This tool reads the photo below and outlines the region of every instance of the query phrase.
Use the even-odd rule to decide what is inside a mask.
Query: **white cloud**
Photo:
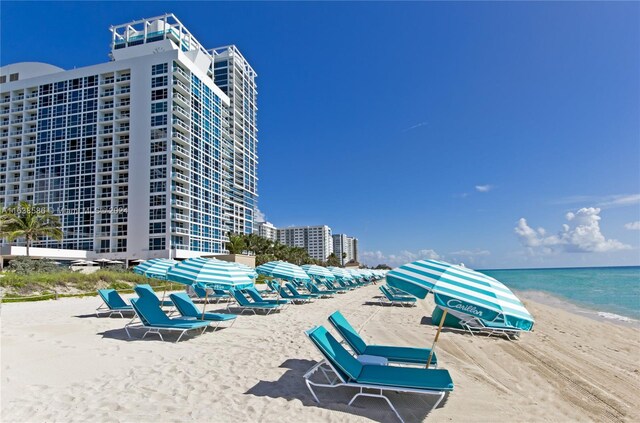
[[[634,221],[636,222],[631,222],[624,225],[626,229],[631,230],[640,230],[640,221]]]
[[[254,217],[256,222],[266,222],[266,216],[260,209],[256,208],[255,211],[255,215]]]
[[[606,239],[601,232],[599,224],[601,219],[599,215],[601,208],[580,208],[576,213],[570,212],[566,214],[567,223],[562,225],[562,230],[556,234],[547,236],[544,228],[533,229],[528,224],[525,218],[521,218],[514,229],[522,244],[532,251],[539,250],[544,253],[561,252],[603,252],[627,249],[632,247],[613,239]]]
[[[360,254],[360,260],[365,264],[369,265],[386,264],[392,267],[396,267],[411,262],[424,259],[432,259],[437,260],[442,258],[437,252],[431,249],[423,249],[416,252],[412,252],[407,250],[404,250],[394,254],[385,254],[380,251],[365,251]]]
[[[492,185],[487,184],[485,185],[476,185],[475,187],[476,191],[481,192],[483,193],[488,192],[494,188]]]
[[[429,124],[427,121],[425,121],[416,124],[405,129],[404,130],[403,132],[406,132],[420,127],[425,126]]]
[[[613,194],[615,195],[599,196],[592,196],[580,195],[570,196],[553,202],[555,204],[595,204],[596,207],[602,208],[611,208],[628,206],[638,204],[640,204],[640,194]]]
[[[490,251],[486,250],[459,250],[461,251],[457,251],[449,253],[449,255],[454,256],[469,256],[467,257],[476,256],[487,256],[491,254]]]

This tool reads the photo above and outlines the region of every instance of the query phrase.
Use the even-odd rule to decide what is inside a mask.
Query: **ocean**
[[[481,272],[493,277],[515,291],[533,291],[542,292],[573,304],[583,309],[590,310],[602,318],[624,321],[634,320],[640,322],[640,266],[628,267],[568,268],[538,269],[491,270],[480,270]]]

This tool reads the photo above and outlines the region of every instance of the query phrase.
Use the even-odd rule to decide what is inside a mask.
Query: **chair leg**
[[[368,393],[364,393],[364,388],[360,388],[360,392],[355,395],[351,400],[348,405],[351,406],[352,404],[358,397],[363,396],[377,398],[381,398],[385,400],[389,406],[399,419],[401,423],[404,423],[404,421],[396,409],[388,398],[384,395],[380,389],[380,394]]]

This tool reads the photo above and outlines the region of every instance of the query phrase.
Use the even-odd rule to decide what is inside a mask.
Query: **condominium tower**
[[[332,236],[333,242],[333,250],[337,257],[341,260],[341,264],[344,265],[351,261],[358,262],[358,242],[357,238],[350,237],[344,234],[335,234]]]
[[[69,70],[42,63],[17,63],[0,68],[0,205],[6,206],[22,200],[46,206],[62,218],[64,241],[44,240],[33,244],[41,247],[88,250],[110,259],[165,257],[185,258],[205,254],[225,253],[226,232],[252,233],[257,197],[257,177],[256,74],[235,46],[206,50],[173,14],[112,26],[110,62]]]
[[[306,249],[312,258],[325,261],[333,251],[333,245],[331,233],[331,228],[325,225],[319,226],[309,226],[281,228],[277,230],[278,239],[282,244],[301,247]]]

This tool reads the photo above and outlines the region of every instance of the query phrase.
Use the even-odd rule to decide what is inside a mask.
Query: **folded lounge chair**
[[[245,297],[243,293],[238,290],[232,288],[230,292],[232,296],[237,302],[237,308],[241,308],[241,315],[246,311],[250,311],[257,315],[257,311],[262,311],[266,313],[264,314],[269,314],[280,309],[282,307],[280,304],[251,302]]]
[[[494,322],[481,319],[468,315],[454,311],[448,310],[444,326],[454,328],[460,328],[469,332],[472,336],[476,334],[485,334],[489,336],[498,335],[502,335],[511,340],[518,339],[523,330],[500,322]],[[432,314],[432,321],[435,326],[439,323],[442,315],[442,309],[436,306]]]
[[[315,365],[303,376],[308,387],[316,402],[320,402],[312,386],[332,388],[341,386],[358,388],[359,392],[350,399],[349,406],[360,396],[366,396],[384,399],[402,423],[404,421],[388,397],[384,395],[384,391],[407,392],[439,396],[433,408],[437,407],[444,397],[446,393],[453,390],[454,386],[449,371],[442,369],[425,369],[369,364],[364,364],[352,356],[323,326],[318,326],[305,333],[325,358]],[[312,382],[311,377],[319,369],[325,377],[328,383]],[[337,376],[330,379],[330,371]],[[378,392],[365,392],[365,390],[373,390]]]
[[[141,323],[135,325],[132,321],[125,325],[125,330],[129,338],[132,338],[129,329],[134,328],[142,328],[147,330],[142,337],[143,339],[148,333],[157,334],[164,342],[161,331],[168,331],[181,332],[178,338],[175,342],[177,343],[185,333],[191,330],[201,330],[199,334],[204,333],[211,323],[208,321],[202,321],[190,319],[169,318],[162,310],[159,305],[149,297],[143,297],[130,300],[133,308]]]
[[[342,337],[357,356],[363,355],[383,357],[390,362],[417,364],[426,365],[431,350],[426,348],[403,347],[399,346],[373,345],[368,345],[340,312],[341,311],[337,311],[329,316],[328,320]],[[437,357],[435,351],[431,358],[431,362],[430,367],[437,367]]]
[[[148,284],[140,284],[135,286],[134,290],[140,298],[145,297],[155,301],[159,305],[163,307],[173,307],[173,303],[169,300],[160,301],[157,296],[155,292],[152,287]]]
[[[131,314],[134,313],[132,306],[127,304],[121,297],[115,289],[101,289],[97,291],[104,303],[99,306],[96,310],[96,316],[99,317],[99,315],[109,313],[109,318],[114,314],[118,314],[123,317],[123,313],[127,313]]]
[[[381,285],[378,287],[384,296],[380,300],[380,304],[383,305],[387,304],[390,305],[394,305],[398,304],[402,306],[415,306],[417,300],[415,297],[406,295],[402,296],[395,295],[388,290],[387,286]]]
[[[177,310],[183,317],[187,318],[200,320],[202,321],[217,322],[216,328],[223,322],[231,322],[230,328],[233,324],[237,316],[233,314],[205,313],[199,310],[186,293],[172,293],[170,297]]]

